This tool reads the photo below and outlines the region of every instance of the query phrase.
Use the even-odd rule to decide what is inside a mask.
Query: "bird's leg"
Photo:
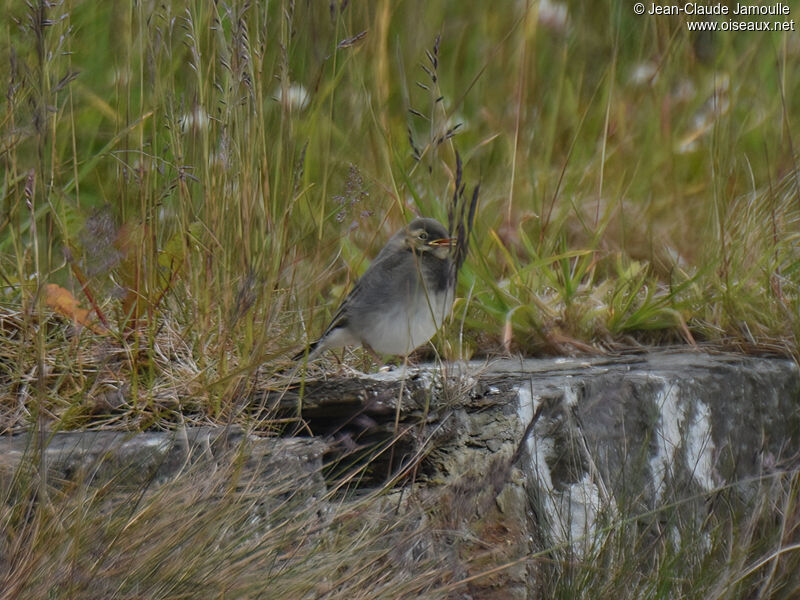
[[[419,361],[417,358],[417,353],[412,352],[411,354],[407,355],[404,359],[404,365],[408,367],[415,367],[419,365]]]
[[[370,345],[365,342],[362,342],[362,347],[370,354],[374,361],[380,364],[383,362],[381,357]]]
[[[417,361],[410,355],[402,357],[395,357],[386,362],[379,370],[382,372],[390,372],[398,369],[403,371],[411,367],[417,366]]]

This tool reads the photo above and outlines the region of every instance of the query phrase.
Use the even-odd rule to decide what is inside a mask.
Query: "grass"
[[[293,472],[274,463],[260,474],[242,448],[217,455],[214,467],[203,461],[190,462],[177,477],[162,485],[131,485],[124,472],[89,483],[50,486],[46,495],[39,483],[25,479],[26,468],[19,469],[15,479],[5,478],[0,493],[3,500],[0,517],[5,525],[0,540],[2,598],[180,598],[209,597],[252,598],[260,597],[329,598],[445,597],[436,591],[446,574],[445,561],[427,548],[430,541],[422,502],[410,503],[407,511],[396,513],[400,500],[381,495],[345,504],[324,489],[320,472]]]
[[[362,474],[356,470],[339,486],[323,487],[321,471],[302,467],[280,468],[286,458],[265,454],[266,468],[242,445],[214,455],[213,465],[204,460],[188,460],[177,476],[164,483],[133,481],[123,473],[107,469],[102,477],[44,483],[37,477],[39,457],[32,452],[12,476],[0,478],[0,581],[1,598],[256,598],[271,597],[342,599],[425,598],[488,597],[509,592],[504,575],[524,565],[533,597],[574,598],[794,598],[799,583],[800,481],[797,470],[777,470],[759,478],[665,503],[648,512],[618,506],[599,510],[593,535],[567,543],[548,542],[546,532],[536,545],[543,549],[520,557],[509,551],[521,535],[527,541],[529,533],[508,531],[485,510],[478,514],[474,507],[486,500],[492,473],[438,487],[394,489],[380,486],[368,494],[345,490]]]
[[[707,496],[685,498],[672,504],[666,502],[651,513],[636,512],[635,517],[624,519],[617,514],[602,514],[598,535],[575,547],[558,548],[542,562],[539,572],[542,581],[541,594],[559,598],[585,598],[618,596],[624,598],[790,598],[796,595],[798,562],[796,536],[798,532],[797,509],[798,475],[794,472],[767,475],[753,487],[755,501],[743,502],[742,492],[734,487],[724,487]]]
[[[416,213],[445,219],[454,179],[456,149],[464,157],[465,181],[482,189],[471,257],[462,273],[454,317],[438,345],[445,356],[600,352],[650,344],[705,344],[796,356],[798,175],[793,151],[799,79],[794,38],[783,34],[691,36],[681,19],[637,17],[620,2],[601,7],[566,6],[566,21],[549,5],[521,5],[501,15],[411,3],[312,7],[289,2],[208,6],[204,3],[137,4],[122,10],[61,1],[45,8],[9,6],[6,39],[1,241],[5,351],[13,380],[49,361],[55,345],[84,365],[44,387],[71,406],[113,373],[142,406],[171,386],[200,390],[215,419],[238,387],[260,366],[267,374],[285,367],[285,358],[321,331],[339,301],[390,234]]]
[[[453,318],[435,342],[443,357],[460,358],[515,352],[531,355],[613,352],[657,344],[683,344],[799,357],[800,311],[800,175],[796,151],[800,105],[800,46],[795,32],[690,34],[682,17],[637,17],[626,2],[513,3],[501,10],[481,2],[207,2],[180,0],[118,4],[69,0],[26,4],[7,0],[0,35],[0,73],[5,89],[0,108],[0,432],[10,433],[38,427],[146,429],[238,421],[247,427],[272,432],[275,424],[242,416],[238,402],[251,387],[276,385],[292,354],[321,332],[340,301],[388,237],[416,213],[445,221],[455,179],[456,150],[464,160],[464,180],[482,189],[470,254],[462,271]],[[22,537],[55,530],[88,500],[83,489],[18,526]],[[743,557],[730,581],[747,573],[758,553]],[[795,483],[778,497],[793,503]],[[95,512],[87,521],[99,525],[105,513]],[[748,595],[723,585],[721,594]],[[720,527],[719,543],[734,539]]]

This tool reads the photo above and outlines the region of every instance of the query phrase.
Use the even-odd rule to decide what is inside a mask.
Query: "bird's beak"
[[[429,246],[437,247],[444,246],[451,246],[455,242],[455,238],[439,238],[441,239],[432,240],[428,242]]]

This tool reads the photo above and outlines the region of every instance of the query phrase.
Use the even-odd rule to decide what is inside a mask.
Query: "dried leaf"
[[[90,328],[94,333],[104,333],[106,329],[90,320],[90,311],[79,306],[79,301],[66,289],[56,284],[51,284],[45,285],[45,304],[56,312],[69,318],[77,324]]]

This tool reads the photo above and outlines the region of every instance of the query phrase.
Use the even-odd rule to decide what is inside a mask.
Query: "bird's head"
[[[442,260],[446,259],[450,254],[452,244],[454,240],[449,237],[449,233],[439,222],[434,219],[428,218],[416,218],[404,228],[405,238],[405,243],[409,249],[420,255],[428,253]]]

